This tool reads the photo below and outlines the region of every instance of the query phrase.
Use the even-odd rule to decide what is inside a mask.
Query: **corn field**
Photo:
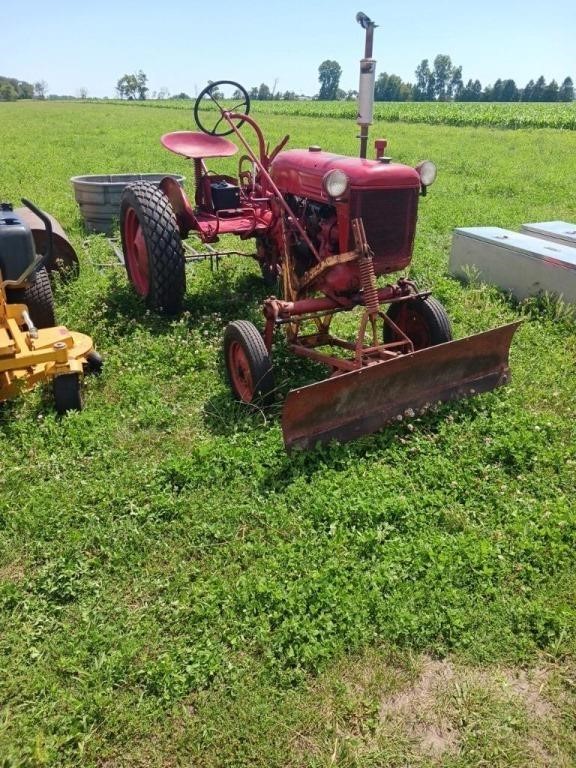
[[[502,128],[507,129],[534,128],[548,128],[568,130],[576,130],[576,103],[527,103],[399,102],[379,102],[374,105],[374,117],[376,121],[434,124],[441,125]],[[287,115],[305,117],[356,118],[357,106],[355,101],[338,101],[330,102],[313,100],[303,101],[255,101],[251,105],[252,111],[257,114]],[[166,100],[156,101],[146,101],[116,102],[125,105],[172,109],[191,109],[192,100]]]

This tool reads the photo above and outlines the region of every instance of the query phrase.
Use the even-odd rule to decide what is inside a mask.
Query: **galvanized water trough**
[[[183,175],[162,173],[147,173],[145,174],[118,174],[77,176],[70,179],[74,189],[75,198],[80,208],[86,227],[89,231],[110,235],[118,221],[120,212],[120,202],[123,190],[129,184],[136,181],[147,181],[157,184],[164,178],[168,176],[175,179],[182,187],[185,179]]]

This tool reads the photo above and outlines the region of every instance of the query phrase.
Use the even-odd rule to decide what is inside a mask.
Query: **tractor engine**
[[[374,265],[377,276],[404,269],[411,262],[417,215],[418,199],[423,186],[417,169],[391,162],[388,158],[369,160],[338,155],[321,151],[314,146],[307,150],[292,150],[279,153],[272,163],[271,176],[314,245],[321,259],[352,250],[354,246],[350,220],[362,217],[368,242],[374,253]],[[360,290],[361,280],[358,265],[349,262],[334,266],[320,277],[314,289],[342,295],[350,294]],[[304,242],[296,242],[293,249],[297,275],[302,275],[316,263],[314,255]]]
[[[337,212],[334,206],[322,203],[292,195],[287,195],[286,199],[295,216],[303,227],[322,259],[335,254],[339,253],[339,236]],[[293,253],[296,273],[299,278],[316,263],[315,257],[308,245],[303,239],[297,239],[293,247]]]

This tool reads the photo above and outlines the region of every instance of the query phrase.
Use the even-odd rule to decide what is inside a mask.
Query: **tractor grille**
[[[371,190],[353,191],[351,202],[351,217],[360,216],[363,220],[368,242],[374,253],[376,274],[383,274],[403,269],[411,260],[416,223],[418,199],[418,189],[403,189],[399,190]],[[352,241],[349,247],[353,247]]]

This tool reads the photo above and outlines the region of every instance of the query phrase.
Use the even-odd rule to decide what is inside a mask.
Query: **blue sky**
[[[171,95],[182,91],[194,96],[210,79],[233,79],[249,87],[262,83],[312,95],[318,91],[318,66],[324,59],[336,59],[342,67],[341,88],[357,88],[359,58],[363,55],[364,32],[355,22],[355,13],[361,9],[379,24],[375,34],[374,52],[378,72],[387,71],[413,82],[416,65],[425,57],[432,61],[437,53],[449,54],[454,64],[462,65],[464,81],[478,78],[484,86],[499,77],[512,77],[520,87],[543,73],[547,81],[571,76],[576,82],[576,1],[484,0],[473,3],[432,0],[381,3],[370,0],[322,0],[300,4],[285,2],[209,2],[104,0],[93,2],[30,0],[24,4],[10,4],[0,19],[0,74],[29,81],[45,80],[51,93],[76,95],[81,87],[91,96],[113,96],[118,78],[141,69],[147,74],[151,91],[167,88]]]

